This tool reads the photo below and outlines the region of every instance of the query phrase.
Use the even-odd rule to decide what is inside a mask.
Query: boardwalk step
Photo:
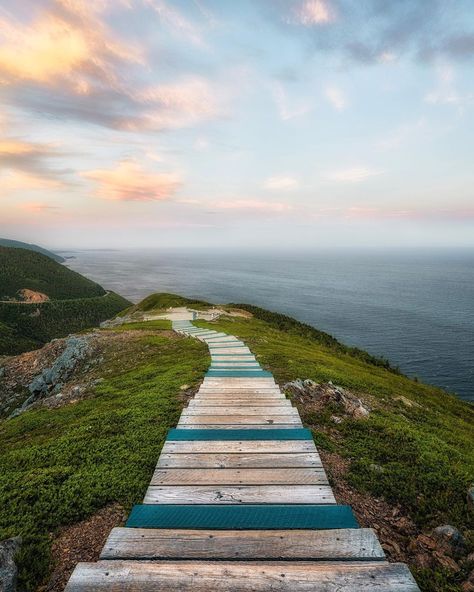
[[[301,421],[298,415],[288,413],[285,415],[280,415],[269,413],[263,414],[262,411],[260,415],[253,414],[245,415],[190,415],[182,415],[177,427],[181,427],[195,425],[214,425],[218,427],[223,424],[245,425],[266,424],[270,425],[289,424],[296,426],[301,426]]]
[[[186,469],[166,469],[159,467],[155,471],[151,480],[151,486],[162,485],[219,485],[280,485],[327,484],[327,478],[323,469],[291,468],[281,469],[276,472],[273,468],[217,469],[190,468]]]
[[[270,468],[274,469],[289,468],[321,468],[322,464],[319,456],[314,453],[246,453],[248,454],[238,453],[229,454],[221,453],[205,453],[183,454],[178,453],[170,454],[161,454],[158,462],[157,467],[162,468],[217,468],[221,469],[236,468]]]
[[[231,430],[215,429],[181,429],[171,429],[168,434],[167,440],[206,440],[210,441],[217,440],[312,440],[312,436],[310,430],[302,428],[298,428],[268,429],[263,432],[259,429],[250,429],[246,430],[240,429]]]
[[[298,453],[307,452],[316,454],[316,448],[313,440],[217,440],[213,441],[205,440],[180,440],[182,441],[167,440],[164,444],[161,454],[172,453],[190,454],[199,453],[222,453],[226,454],[243,453],[271,453],[275,454],[286,453]]]
[[[330,485],[292,485],[249,485],[237,486],[211,485],[205,486],[201,485],[195,486],[149,486],[144,498],[144,504],[169,504],[173,505],[190,504],[202,505],[215,504],[275,504],[279,503],[286,504],[337,504]]]
[[[350,506],[338,505],[286,505],[282,504],[224,505],[209,504],[205,505],[192,505],[186,504],[163,506],[151,504],[135,505],[127,522],[126,527],[151,528],[249,530],[247,529],[272,530],[290,529],[294,530],[307,529],[318,530],[359,528]]]
[[[175,592],[250,592],[316,592],[418,592],[417,587],[407,567],[402,564],[391,564],[379,561],[357,562],[265,562],[185,561],[101,561],[97,563],[82,563],[77,566],[66,588],[66,592],[96,592],[109,591],[134,592]]]
[[[308,560],[383,560],[385,555],[373,530],[369,529],[307,530],[187,530],[124,528],[114,528],[110,534],[101,554],[101,559],[133,559],[137,560],[170,559],[198,559],[207,560],[211,558],[221,560],[279,560],[283,559]]]

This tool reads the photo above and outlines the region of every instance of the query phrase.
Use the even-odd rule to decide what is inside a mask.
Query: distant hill
[[[34,244],[25,243],[20,241],[2,238],[0,238],[0,246],[6,247],[17,248],[25,249],[41,253],[60,263],[64,262],[66,259],[61,256],[42,247]]]
[[[62,299],[85,298],[105,295],[105,291],[100,285],[61,265],[49,257],[41,253],[21,248],[0,247],[0,300],[17,299],[18,291],[26,289],[47,295],[51,300]]]
[[[21,248],[0,247],[0,355],[15,354],[39,347],[54,338],[63,336],[97,325],[128,307],[132,303],[112,292],[107,292],[98,284],[63,266],[47,256],[37,252]]]

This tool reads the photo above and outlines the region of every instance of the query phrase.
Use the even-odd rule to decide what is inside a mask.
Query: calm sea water
[[[358,253],[278,254],[260,254],[193,251],[130,251],[78,251],[67,253],[76,257],[67,263],[72,268],[135,302],[155,291],[176,293],[218,302],[247,302],[289,315],[330,333],[346,344],[360,347],[375,355],[386,357],[407,374],[444,388],[468,400],[474,401],[474,253],[388,253],[379,255]]]

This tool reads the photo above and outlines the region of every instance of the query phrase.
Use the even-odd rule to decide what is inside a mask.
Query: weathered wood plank
[[[407,567],[402,564],[390,564],[382,561],[348,562],[285,562],[274,561],[270,562],[186,561],[122,561],[118,560],[93,563],[82,563],[77,566],[66,588],[66,592],[138,592],[211,592],[215,591],[224,592],[290,592],[420,592]]]
[[[272,414],[268,413],[264,414],[244,415],[191,415],[183,412],[177,426],[205,425],[203,424],[214,425],[227,424],[232,423],[236,425],[264,424],[273,425],[287,424],[296,425],[301,425],[301,421],[298,415],[290,413],[283,415]]]
[[[271,453],[275,454],[282,453],[308,452],[313,453],[317,452],[314,442],[311,440],[276,440],[234,441],[172,441],[166,440],[162,449],[163,454],[169,454],[178,453],[182,454],[205,453],[222,453],[226,454],[241,453]]]
[[[193,406],[189,406],[183,411],[183,415],[188,416],[215,415],[242,415],[244,412],[247,416],[254,415],[261,416],[265,414],[265,410],[266,406],[260,406],[250,407],[247,405],[234,406],[227,402],[227,406],[219,406],[215,404],[205,405],[201,404],[197,404]],[[280,406],[271,406],[271,411],[269,408],[269,413],[272,415],[291,415],[295,417],[299,417],[297,410],[290,406],[278,405]]]
[[[133,559],[137,560],[156,559],[178,559],[263,560],[267,559],[318,560],[383,560],[385,555],[372,529],[304,530],[252,530],[244,531],[152,529],[130,528],[113,528],[100,555],[100,559]]]
[[[254,485],[327,485],[328,481],[323,469],[289,468],[276,470],[272,468],[213,469],[194,468],[182,469],[170,469],[156,468],[149,485],[155,486],[166,485],[209,485],[213,486]]]
[[[278,485],[266,486],[261,486],[149,486],[144,498],[144,504],[251,504],[259,503],[304,504],[335,504],[336,502],[330,487],[325,485]]]
[[[204,453],[182,454],[178,453],[164,454],[162,453],[159,458],[157,467],[164,468],[252,468],[264,467],[278,469],[280,468],[313,467],[317,468],[323,466],[318,454],[312,453],[246,453],[248,454],[238,453],[229,454],[221,453]]]

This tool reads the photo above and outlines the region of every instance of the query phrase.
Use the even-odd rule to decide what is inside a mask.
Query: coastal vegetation
[[[39,347],[54,338],[59,337],[94,326],[111,317],[130,305],[126,299],[112,292],[107,292],[98,284],[65,267],[43,254],[21,248],[0,247],[0,355],[15,354]],[[25,293],[32,300],[24,301]]]
[[[469,563],[440,554],[437,549],[426,550],[434,528],[448,524],[458,529],[464,538],[465,556],[474,550],[474,513],[469,493],[474,473],[474,407],[441,390],[411,379],[342,344],[330,336],[287,317],[242,304],[220,307],[224,314],[214,321],[195,321],[196,325],[230,333],[244,340],[264,367],[271,371],[298,408],[305,426],[310,427],[339,502],[352,504],[361,525],[375,528],[389,557],[408,562],[423,592],[462,592],[461,583],[466,580]],[[49,549],[61,530],[117,502],[126,510],[142,499],[168,429],[176,423],[185,397],[201,380],[210,362],[206,346],[200,342],[171,333],[169,320],[144,321],[139,312],[158,313],[169,307],[211,308],[215,305],[168,294],[157,294],[128,309],[120,324],[94,333],[111,343],[92,370],[95,385],[90,394],[81,400],[54,408],[37,408],[0,423],[0,498],[6,501],[0,509],[0,538],[20,534],[24,539],[20,560],[22,588],[33,591],[46,577],[54,562]],[[338,392],[359,398],[368,412],[363,418],[346,413],[339,400],[313,397],[312,392]],[[294,390],[289,387],[304,381],[315,386],[312,390]]]
[[[44,248],[38,245],[10,239],[0,238],[0,246],[4,247],[19,248],[25,249],[38,252],[43,254],[49,257],[55,261],[61,263],[65,261],[65,258],[58,254]]]

